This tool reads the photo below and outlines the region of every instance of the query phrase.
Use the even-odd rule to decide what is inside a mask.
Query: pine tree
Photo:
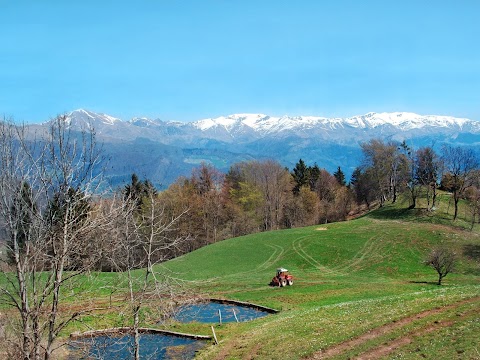
[[[356,167],[351,176],[350,182],[350,186],[356,187],[355,186],[358,182],[360,178],[361,174],[361,172],[360,168]]]
[[[345,186],[346,184],[345,176],[339,165],[339,167],[338,166],[337,171],[333,174],[338,183],[342,186]]]
[[[309,179],[310,189],[311,191],[315,191],[316,184],[318,179],[319,179],[321,171],[320,170],[319,166],[315,163],[313,167],[309,167]]]
[[[292,173],[291,174],[295,182],[295,187],[294,185],[293,192],[296,194],[298,194],[301,187],[307,184],[309,184],[309,170],[308,168],[302,159],[300,159],[298,163],[295,166]]]
[[[157,191],[152,183],[147,179],[143,181],[139,180],[138,176],[134,172],[131,177],[131,183],[126,185],[124,189],[124,198],[135,202],[137,209],[141,208],[144,203],[144,198],[150,198],[151,193],[154,197],[157,193]]]

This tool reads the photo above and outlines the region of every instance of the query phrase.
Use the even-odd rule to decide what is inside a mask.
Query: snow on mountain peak
[[[102,117],[104,123],[107,124],[112,125],[119,121],[121,121],[120,119],[110,116],[106,114],[100,114]]]
[[[457,118],[448,116],[428,115],[420,115],[415,113],[405,112],[377,113],[371,112],[364,115],[353,116],[353,117],[344,119],[345,123],[353,127],[368,128],[375,128],[379,126],[390,125],[404,131],[423,128],[427,126],[434,127],[458,127],[462,129],[463,125],[471,121],[464,118]]]
[[[222,116],[215,118],[210,118],[197,121],[193,123],[193,125],[203,131],[220,126],[228,130],[236,126],[245,125],[252,128],[255,128],[257,123],[261,120],[267,118],[267,116],[263,114],[251,114],[244,113],[240,114],[233,114],[226,116]]]
[[[233,128],[245,126],[264,134],[301,128],[305,130],[319,126],[325,129],[331,129],[348,127],[353,128],[376,128],[380,126],[391,126],[404,131],[423,128],[427,126],[434,127],[455,127],[462,128],[464,124],[471,122],[468,119],[445,116],[429,115],[419,115],[414,113],[406,112],[379,113],[371,112],[364,115],[359,115],[347,118],[330,118],[314,116],[291,116],[287,115],[279,117],[268,116],[264,114],[235,114],[213,118],[204,119],[193,123],[195,127],[203,131],[216,128],[223,128],[230,132]]]
[[[362,137],[368,133],[373,136],[378,132],[393,134],[415,131],[424,131],[429,133],[448,130],[455,133],[466,131],[476,134],[480,134],[480,122],[467,119],[448,116],[426,115],[421,115],[409,112],[383,112],[379,113],[373,112],[345,118],[337,117],[331,118],[315,116],[269,116],[264,114],[240,113],[210,118],[188,123],[176,122],[165,122],[158,119],[153,120],[146,117],[136,117],[127,122],[105,114],[99,114],[83,109],[79,109],[69,113],[66,120],[70,126],[94,126],[97,130],[110,133],[117,132],[128,132],[128,127],[133,127],[132,131],[139,132],[141,128],[148,129],[151,133],[145,136],[153,136],[158,133],[175,133],[175,127],[183,132],[192,129],[203,132],[209,132],[205,136],[230,141],[234,139],[252,136],[257,139],[272,136],[288,136],[295,134],[302,137],[315,136],[325,138],[342,138],[342,131],[351,134],[358,130],[362,130]]]
[[[69,112],[68,117],[70,121],[74,118],[77,120],[82,120],[86,122],[96,122],[98,121],[103,124],[108,125],[113,125],[121,120],[112,116],[106,114],[100,113],[96,113],[83,109],[79,109]]]
[[[159,119],[152,120],[152,119],[145,117],[135,117],[128,121],[128,123],[129,123],[136,126],[143,127],[154,127],[159,125],[160,121]]]

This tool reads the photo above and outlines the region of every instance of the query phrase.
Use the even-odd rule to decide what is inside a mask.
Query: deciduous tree
[[[428,256],[425,261],[425,265],[430,266],[435,269],[438,274],[438,279],[437,284],[441,286],[442,279],[448,274],[454,270],[456,258],[456,254],[450,249],[446,247],[437,247],[432,250]]]
[[[166,274],[161,272],[159,267],[154,266],[169,258],[169,253],[180,247],[182,242],[189,241],[188,237],[179,236],[175,228],[180,220],[189,210],[185,210],[174,217],[162,201],[151,192],[150,197],[144,200],[142,211],[137,211],[135,199],[118,197],[114,201],[115,205],[110,215],[115,219],[112,227],[109,231],[115,238],[110,253],[111,261],[119,272],[119,276],[123,279],[124,289],[129,295],[129,300],[125,305],[130,316],[126,325],[131,328],[134,339],[132,351],[133,358],[137,360],[141,358],[142,350],[140,346],[140,327],[142,310],[154,300],[156,312],[154,313],[164,315],[171,310],[171,305],[175,295],[179,295],[179,286]]]
[[[445,170],[450,176],[450,181],[449,190],[453,193],[454,207],[454,214],[453,219],[456,220],[458,215],[458,204],[465,190],[472,184],[474,171],[478,169],[478,159],[476,153],[471,149],[459,147],[445,146],[442,149],[442,158]]]
[[[425,147],[417,150],[415,160],[416,161],[415,176],[417,180],[423,187],[425,189],[427,201],[427,208],[432,209],[435,207],[437,193],[438,179],[441,165],[440,160],[432,147]]]
[[[10,241],[9,248],[12,266],[5,271],[0,293],[3,304],[16,310],[19,319],[12,317],[9,329],[20,336],[16,343],[19,357],[26,359],[50,359],[59,333],[70,323],[82,315],[83,311],[70,312],[60,305],[71,296],[76,297],[74,282],[76,276],[87,271],[90,262],[67,273],[70,261],[77,255],[79,239],[88,237],[105,220],[100,216],[91,216],[97,209],[91,208],[85,212],[76,211],[80,205],[89,202],[101,183],[98,169],[100,158],[96,145],[94,129],[90,128],[75,133],[69,126],[66,115],[61,115],[51,121],[48,132],[36,134],[27,131],[26,127],[6,121],[0,123],[0,220],[7,237]],[[60,212],[55,212],[55,229],[52,229],[52,215],[48,205],[63,198]],[[78,189],[78,196],[71,196],[71,189]]]
[[[387,199],[395,200],[397,192],[397,177],[394,171],[397,164],[395,160],[397,151],[397,146],[393,144],[386,144],[382,141],[377,139],[373,139],[366,143],[362,143],[361,145],[363,156],[363,163],[362,165],[366,172],[368,170],[371,179],[376,182],[376,187],[379,191],[379,195],[380,207],[384,204]]]

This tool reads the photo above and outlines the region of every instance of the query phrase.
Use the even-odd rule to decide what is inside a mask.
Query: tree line
[[[352,187],[355,192],[358,204],[364,202],[368,206],[377,201],[381,207],[387,201],[396,202],[400,193],[409,199],[411,209],[417,208],[418,198],[425,198],[427,205],[427,210],[435,210],[437,203],[437,190],[441,189],[450,192],[453,200],[454,210],[453,220],[457,219],[460,199],[465,199],[470,202],[472,214],[472,225],[478,216],[479,164],[478,154],[472,148],[458,147],[443,145],[439,154],[431,146],[415,149],[407,145],[405,141],[401,143],[395,142],[384,142],[375,138],[366,143],[361,144],[363,156],[362,164],[353,171],[351,183]]]
[[[336,177],[315,165],[307,166],[301,159],[291,172],[275,160],[264,161],[251,161],[234,164],[227,173],[222,173],[209,164],[202,164],[192,172],[192,176],[180,178],[166,190],[159,194],[158,198],[173,214],[181,209],[187,209],[188,216],[181,218],[177,226],[178,234],[184,236],[188,234],[193,238],[183,251],[187,252],[202,246],[228,238],[257,232],[310,225],[346,219],[354,204],[353,194],[342,180],[343,173],[340,168]]]
[[[478,217],[479,209],[479,182],[478,155],[471,149],[459,147],[444,146],[439,154],[431,147],[413,148],[404,143],[390,142],[374,139],[361,144],[362,162],[353,172],[348,184],[340,166],[333,174],[315,164],[307,165],[301,158],[291,171],[274,160],[250,161],[233,164],[227,173],[220,172],[211,165],[204,163],[194,169],[190,177],[181,177],[166,190],[156,195],[156,201],[161,202],[171,217],[183,210],[189,215],[179,219],[174,231],[177,237],[189,237],[190,241],[171,251],[169,258],[224,239],[262,231],[299,227],[344,220],[374,206],[382,206],[387,202],[396,203],[400,197],[409,201],[409,209],[417,208],[420,198],[428,211],[435,211],[437,204],[438,189],[451,192],[454,210],[453,221],[458,217],[458,206],[461,199],[467,199],[470,203],[472,227]],[[134,174],[131,184],[127,185],[125,191],[134,186],[138,179]]]

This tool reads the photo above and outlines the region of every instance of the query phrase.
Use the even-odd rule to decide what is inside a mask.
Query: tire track
[[[265,270],[269,267],[273,265],[282,257],[285,252],[285,249],[279,245],[273,244],[264,244],[264,245],[273,249],[273,253],[269,257],[268,259],[259,265],[249,270],[228,274],[220,277],[223,278],[232,278],[245,275],[256,273],[260,270]]]
[[[370,237],[364,244],[362,248],[349,260],[348,260],[346,264],[338,266],[331,268],[338,271],[345,272],[351,268],[356,266],[365,260],[372,256],[373,250],[379,245],[377,241],[375,236]]]
[[[440,308],[430,309],[401,319],[395,322],[389,323],[379,327],[369,330],[365,333],[359,336],[318,352],[307,358],[309,360],[315,360],[326,359],[343,354],[343,353],[356,347],[368,341],[378,338],[410,324],[415,321],[430,316],[439,314],[458,307],[464,304],[476,302],[480,300],[480,296],[479,296],[454,303]],[[392,346],[392,351],[405,344],[401,337],[392,341],[392,343],[398,340],[398,346],[394,348]],[[360,357],[357,359],[375,359],[372,354],[371,357]],[[386,350],[378,348],[379,357],[383,356],[381,352]],[[375,349],[368,351],[373,353]],[[424,331],[426,331],[430,328],[425,328]]]
[[[221,278],[233,278],[244,275],[255,273],[259,270],[266,270],[270,266],[271,266],[281,258],[285,252],[285,249],[279,245],[273,244],[264,244],[264,245],[273,249],[273,252],[266,261],[255,267],[250,270],[242,271],[234,273],[227,274],[222,276],[212,278],[199,280],[188,280],[177,277],[170,276],[170,278],[175,280],[189,283],[204,284],[212,283],[216,281]],[[175,274],[178,276],[183,274]],[[164,270],[166,268],[163,266]]]
[[[315,259],[307,253],[301,243],[314,235],[306,235],[308,236],[301,237],[297,239],[292,242],[292,247],[294,251],[308,263],[314,267],[318,270],[326,274],[333,275],[344,275],[344,274],[322,265]]]
[[[375,237],[371,237],[370,239],[366,241],[362,248],[350,259],[346,261],[339,265],[332,267],[327,267],[321,264],[315,259],[307,253],[301,243],[306,240],[313,235],[309,235],[304,237],[296,239],[292,244],[293,250],[311,265],[329,275],[344,276],[348,275],[347,271],[360,263],[370,256],[375,248],[378,244],[378,242],[374,241]]]
[[[355,359],[362,360],[372,360],[379,359],[383,357],[387,356],[396,350],[400,348],[413,342],[414,338],[419,337],[446,327],[450,326],[459,320],[465,319],[468,315],[469,316],[473,314],[478,314],[478,310],[474,309],[467,312],[462,315],[457,317],[455,320],[434,322],[433,324],[425,328],[409,332],[407,335],[400,337],[389,342],[367,351],[357,356]]]
[[[257,267],[258,270],[265,270],[269,267],[274,265],[282,257],[285,252],[285,249],[279,245],[273,244],[268,244],[265,246],[267,246],[274,249],[274,250],[273,254],[269,257],[269,259]],[[279,254],[277,255],[276,256],[277,250],[279,250]]]

